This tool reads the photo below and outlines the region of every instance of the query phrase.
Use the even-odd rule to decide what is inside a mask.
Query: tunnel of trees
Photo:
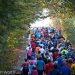
[[[64,34],[65,34],[70,41],[75,45],[75,1],[73,0],[0,0],[0,70],[7,70],[12,69],[12,67],[15,63],[13,64],[14,60],[15,62],[16,57],[16,53],[14,51],[15,49],[20,48],[21,45],[25,45],[27,43],[25,42],[23,43],[22,41],[23,35],[26,39],[26,35],[27,33],[29,28],[29,24],[35,22],[39,17],[42,18],[46,18],[44,17],[40,17],[41,13],[41,12],[38,11],[42,11],[43,8],[48,8],[50,11],[48,16],[52,17],[53,18],[57,17],[59,21],[59,24],[62,25]],[[39,16],[35,15],[38,14],[39,14]]]

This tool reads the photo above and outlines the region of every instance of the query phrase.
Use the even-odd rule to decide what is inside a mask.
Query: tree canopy
[[[43,0],[0,0],[0,65],[2,70],[6,70],[9,69],[9,65],[10,67],[12,63],[15,58],[13,57],[16,57],[14,51],[12,51],[16,48],[19,48],[19,45],[21,41],[20,41],[23,36],[27,37],[23,34],[23,32],[26,33],[28,29],[29,23],[33,21],[36,17],[35,15],[38,11],[42,9],[43,5]]]

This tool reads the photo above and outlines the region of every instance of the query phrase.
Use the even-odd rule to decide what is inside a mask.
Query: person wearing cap
[[[63,55],[67,55],[68,54],[68,50],[65,48],[61,50],[61,54]]]

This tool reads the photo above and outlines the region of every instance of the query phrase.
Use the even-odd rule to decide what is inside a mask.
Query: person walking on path
[[[38,57],[40,58],[37,60],[37,65],[38,75],[43,75],[44,68],[44,64],[45,64],[43,60],[42,61],[42,57]]]

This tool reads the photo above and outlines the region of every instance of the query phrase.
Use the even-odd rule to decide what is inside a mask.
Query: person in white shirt
[[[41,54],[45,53],[45,51],[43,47],[41,46],[40,50],[38,50],[42,53]]]

